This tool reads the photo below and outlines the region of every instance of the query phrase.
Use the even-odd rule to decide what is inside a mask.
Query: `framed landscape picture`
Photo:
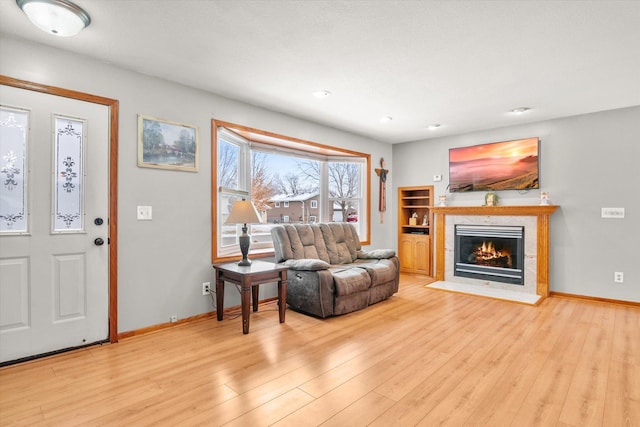
[[[148,116],[138,115],[138,166],[182,171],[198,172],[198,131],[197,127],[185,124],[160,119]]]
[[[451,192],[483,191],[494,192],[504,190],[526,190],[539,188],[539,164],[540,142],[538,137],[524,139],[489,143],[466,147],[457,147],[449,149],[449,188]],[[497,196],[494,201],[497,202]]]

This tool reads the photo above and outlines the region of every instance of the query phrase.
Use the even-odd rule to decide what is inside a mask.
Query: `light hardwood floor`
[[[435,426],[640,426],[640,309],[632,307],[552,297],[535,307],[424,288],[429,278],[403,275],[399,294],[357,313],[321,320],[288,310],[286,324],[279,324],[276,303],[262,304],[258,313],[252,313],[250,335],[241,334],[241,318],[208,319],[122,340],[119,344],[89,348],[0,369],[0,425],[103,425],[126,426],[150,425],[307,426]]]

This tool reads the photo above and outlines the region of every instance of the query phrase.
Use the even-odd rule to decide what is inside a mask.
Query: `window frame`
[[[358,195],[354,197],[343,198],[342,200],[354,202],[355,205],[361,206],[366,203],[365,196],[366,189],[365,188],[366,179],[363,168],[359,168],[358,187]],[[353,159],[337,157],[325,163],[328,169],[330,162],[339,163],[360,163],[362,159]],[[329,191],[327,191],[327,205],[333,207],[342,199],[336,198],[332,198]],[[348,211],[347,216],[342,218],[342,222],[348,222]],[[326,184],[328,185],[327,189],[329,189],[330,184]],[[358,212],[362,211],[358,208]],[[328,180],[328,173],[327,175],[326,174]],[[359,222],[359,220],[355,222]]]
[[[256,146],[268,147],[274,151],[280,151],[292,153],[303,153],[316,158],[321,157],[325,159],[321,162],[322,168],[320,176],[321,181],[321,187],[326,189],[326,196],[321,189],[317,206],[322,209],[321,215],[331,218],[330,214],[327,171],[329,161],[352,161],[357,159],[363,163],[361,174],[361,204],[359,214],[363,222],[359,227],[361,245],[370,245],[371,213],[371,155],[369,154],[313,142],[215,119],[211,119],[212,144],[211,155],[211,174],[212,226],[211,230],[212,258],[213,263],[229,261],[240,259],[239,248],[237,255],[219,254],[218,243],[218,229],[220,218],[218,197],[221,190],[218,183],[218,168],[213,165],[218,165],[218,131],[220,127],[249,141],[249,145],[255,142]],[[251,251],[252,257],[273,256],[273,248],[267,250]],[[246,187],[250,188],[250,183],[245,183]],[[249,152],[246,156],[251,157]]]

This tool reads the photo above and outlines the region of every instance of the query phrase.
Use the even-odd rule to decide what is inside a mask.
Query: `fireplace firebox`
[[[454,257],[455,261],[454,276],[465,277],[507,283],[517,285],[524,285],[524,226],[464,225],[458,224],[455,229]]]

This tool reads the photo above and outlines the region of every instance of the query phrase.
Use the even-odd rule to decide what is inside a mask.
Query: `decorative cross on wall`
[[[380,168],[375,169],[376,174],[380,177],[379,192],[379,203],[380,219],[380,223],[384,223],[384,213],[386,210],[386,182],[387,176],[390,171],[384,168],[385,164],[384,158],[380,158]]]

